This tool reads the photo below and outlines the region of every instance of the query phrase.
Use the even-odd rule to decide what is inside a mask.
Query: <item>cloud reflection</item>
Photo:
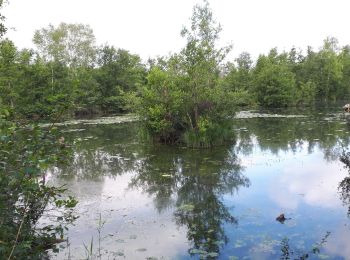
[[[344,258],[345,259],[350,259],[350,246],[349,248],[350,235],[349,228],[344,228],[344,223],[342,223],[342,224],[338,226],[337,230],[334,231],[330,237],[326,245],[325,244],[325,249],[328,254],[338,255]]]
[[[346,173],[339,164],[338,162],[327,163],[321,160],[313,160],[306,164],[301,162],[295,163],[289,163],[283,167],[282,171],[272,182],[269,189],[269,196],[281,209],[293,210],[297,209],[300,203],[305,203],[311,206],[333,209],[341,208],[342,206],[337,193],[337,188],[339,183],[344,177]],[[339,172],[334,172],[334,168],[339,168]]]

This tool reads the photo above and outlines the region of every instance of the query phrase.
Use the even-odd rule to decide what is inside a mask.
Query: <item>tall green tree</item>
[[[47,105],[56,105],[55,112],[58,104],[61,108],[65,99],[68,104],[63,108],[67,111],[71,110],[92,112],[95,108],[97,104],[97,97],[94,97],[97,92],[97,85],[96,80],[92,77],[94,71],[91,69],[95,66],[96,60],[96,54],[95,37],[90,26],[82,24],[72,24],[61,23],[57,27],[50,25],[35,32],[33,40],[37,48],[38,58],[36,65],[41,67],[51,73],[51,81],[45,73],[45,79],[41,82],[45,82],[47,90],[44,90],[45,86],[39,83],[44,93],[51,93],[45,99],[47,104],[40,101],[44,109]]]
[[[17,53],[18,55],[17,49],[12,41],[5,39],[0,42],[0,98],[5,106],[12,109],[15,105],[15,101],[18,94],[16,90],[19,73],[17,63]]]
[[[272,49],[267,56],[263,55],[260,55],[257,61],[254,71],[254,76],[255,92],[257,100],[260,105],[270,107],[284,107],[293,104],[293,98],[295,94],[295,75],[290,70],[287,60],[287,54],[278,54],[277,49]]]
[[[76,68],[80,66],[87,67],[94,65],[96,54],[95,41],[95,37],[92,30],[89,25],[79,24],[73,24],[61,23],[56,27],[50,24],[48,27],[35,31],[33,41],[37,48],[40,56],[46,61],[53,61],[61,63],[73,68]]]
[[[146,71],[139,56],[130,53],[126,50],[120,49],[115,49],[114,47],[106,45],[102,47],[98,50],[98,56],[97,63],[98,67],[95,71],[95,78],[98,84],[99,99],[98,102],[104,112],[120,112],[126,109],[126,99],[127,93],[134,92],[142,85],[145,83]]]
[[[239,89],[244,90],[251,90],[252,84],[252,76],[251,74],[253,61],[252,60],[249,53],[245,52],[244,52],[239,55],[239,57],[235,60],[237,64],[237,79],[239,87]]]
[[[18,91],[19,97],[16,111],[25,116],[31,118],[35,117],[44,118],[48,118],[52,116],[60,114],[63,119],[68,113],[73,105],[75,94],[75,90],[74,83],[70,75],[67,67],[60,63],[55,62],[45,63],[38,59],[36,59],[32,64],[21,69],[22,74],[19,83],[20,87]]]
[[[168,59],[165,66],[153,68],[148,76],[148,83],[143,90],[139,110],[145,121],[146,128],[153,137],[162,142],[185,142],[188,146],[203,147],[208,147],[222,142],[229,137],[231,123],[228,123],[228,117],[233,115],[234,109],[232,98],[219,82],[225,57],[232,47],[217,48],[217,42],[221,28],[213,18],[212,12],[207,1],[202,5],[196,5],[193,10],[190,29],[184,28],[180,34],[188,41],[182,51]]]
[[[236,104],[240,106],[246,105],[250,105],[255,103],[252,95],[250,94],[254,91],[253,88],[253,79],[252,75],[253,63],[249,53],[243,52],[239,56],[235,61],[235,63],[228,63],[226,66],[224,76],[222,80],[222,84],[226,91],[231,92]]]
[[[348,99],[349,99],[350,91],[350,46],[348,45],[346,46],[344,46],[339,54],[339,57],[341,61],[342,67],[342,72],[341,89],[343,93],[343,98]]]
[[[197,128],[200,122],[203,111],[201,112],[200,106],[204,103],[208,102],[215,90],[219,91],[218,83],[220,72],[220,66],[227,54],[231,50],[231,46],[221,48],[217,48],[217,41],[222,28],[215,21],[211,10],[207,1],[204,1],[204,6],[196,5],[193,10],[193,14],[191,20],[191,25],[190,29],[186,28],[182,30],[181,34],[187,41],[185,48],[181,51],[182,61],[181,65],[186,75],[186,89],[188,92],[191,100],[190,104],[191,116],[191,122],[189,122],[192,128]]]
[[[342,71],[343,67],[342,64],[341,59],[338,54],[339,50],[338,43],[335,38],[327,38],[324,42],[323,46],[318,53],[309,48],[306,56],[302,66],[303,68],[303,76],[302,76],[304,83],[309,82],[313,83],[315,85],[315,89],[316,99],[323,102],[334,101],[340,98],[344,95],[344,91],[341,84],[343,74]]]

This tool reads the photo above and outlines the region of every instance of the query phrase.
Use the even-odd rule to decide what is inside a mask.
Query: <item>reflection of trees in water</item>
[[[204,150],[200,151],[192,150],[171,149],[164,147],[160,152],[161,156],[146,158],[143,163],[137,171],[138,173],[132,180],[130,187],[140,187],[146,192],[154,196],[155,200],[155,204],[160,212],[171,205],[176,205],[175,219],[178,225],[182,225],[186,226],[188,230],[187,235],[188,240],[192,242],[192,247],[189,253],[198,253],[203,255],[212,256],[219,252],[220,245],[227,243],[227,238],[225,234],[223,225],[226,223],[237,223],[237,221],[231,214],[229,210],[224,204],[220,198],[224,194],[237,192],[240,186],[249,186],[249,181],[242,173],[242,168],[239,164],[235,155],[222,148],[214,150]]]
[[[126,125],[90,126],[84,131],[66,133],[66,139],[70,142],[75,142],[74,149],[74,157],[71,163],[66,167],[61,169],[60,173],[64,173],[67,177],[74,178],[90,179],[101,180],[105,175],[114,176],[132,170],[136,162],[137,152],[143,147],[136,143],[137,137],[137,129],[134,122]]]
[[[343,202],[343,204],[348,206],[348,217],[350,217],[350,152],[343,152],[343,153],[340,158],[340,161],[344,164],[347,169],[349,173],[349,175],[344,178],[339,184],[338,189],[340,191],[340,195],[341,199]]]
[[[228,193],[235,193],[242,186],[249,186],[249,181],[242,173],[242,168],[239,164],[236,156],[225,147],[221,147],[210,150],[198,150],[161,146],[143,146],[135,141],[136,137],[135,130],[125,127],[116,131],[111,127],[102,127],[102,129],[94,128],[78,133],[81,140],[75,148],[75,157],[69,168],[63,170],[66,174],[71,172],[70,176],[74,178],[90,178],[100,180],[106,175],[113,176],[127,172],[132,172],[136,173],[129,184],[130,188],[140,188],[154,198],[154,205],[160,213],[168,208],[176,206],[175,219],[177,224],[186,226],[188,230],[187,237],[193,243],[191,253],[213,253],[218,253],[221,245],[227,243],[227,238],[225,234],[223,224],[228,223],[236,224],[237,220],[232,216],[229,210],[222,201],[221,196]],[[123,131],[122,136],[118,136],[118,131]],[[113,137],[108,134],[114,132]],[[135,134],[133,138],[129,136]]]
[[[216,194],[210,193],[208,194],[202,194],[196,198],[190,201],[190,204],[185,204],[176,211],[175,215],[177,224],[186,226],[188,231],[187,234],[187,239],[193,243],[190,253],[194,253],[196,252],[204,254],[208,252],[219,252],[221,245],[226,244],[228,240],[223,227],[223,223],[237,224],[237,220],[231,214],[227,208],[219,199]],[[187,206],[193,207],[188,209],[182,208]]]
[[[238,144],[235,148],[235,151],[246,155],[252,152],[254,145],[258,145],[262,151],[269,151],[276,155],[280,152],[292,151],[295,153],[306,147],[309,153],[312,153],[316,147],[323,151],[326,160],[333,161],[339,159],[339,151],[338,147],[350,145],[350,140],[349,136],[342,120],[327,120],[323,118],[311,117],[306,118],[258,118],[240,119],[233,121],[237,130],[237,136]]]
[[[311,115],[310,117],[304,118],[260,118],[238,119],[234,120],[233,124],[237,130],[237,143],[234,147],[234,152],[246,155],[251,154],[255,145],[259,146],[262,151],[270,151],[275,154],[281,152],[290,151],[297,152],[306,147],[310,154],[316,147],[322,150],[326,159],[332,161],[337,160],[339,156],[339,147],[344,146],[348,146],[350,142],[349,136],[346,132],[350,127],[344,124],[344,120],[335,119],[331,120],[325,120],[324,115]],[[65,174],[81,178],[93,178],[98,179],[105,175],[118,175],[125,172],[134,170],[138,164],[142,164],[142,158],[158,153],[154,151],[151,154],[144,149],[146,147],[137,142],[137,124],[133,123],[128,124],[97,126],[89,126],[85,131],[79,132],[66,133],[67,140],[80,139],[75,148],[75,155],[74,160],[68,169],[64,169]]]
[[[177,207],[175,214],[176,223],[187,227],[188,231],[187,237],[192,243],[191,253],[213,253],[218,253],[221,245],[227,243],[227,238],[225,234],[223,225],[228,222],[233,224],[237,222],[223,202],[221,196],[228,193],[235,193],[241,186],[249,186],[249,180],[242,175],[242,169],[235,155],[229,152],[227,148],[221,147],[210,150],[198,150],[161,146],[147,146],[138,144],[136,134],[137,128],[129,124],[117,129],[111,126],[97,127],[90,128],[83,132],[67,134],[67,139],[80,139],[75,149],[75,157],[69,168],[64,169],[64,173],[71,174],[67,177],[76,178],[103,180],[104,175],[113,176],[127,172],[134,172],[135,176],[130,183],[130,188],[140,188],[154,198],[154,204],[160,213],[168,208]]]

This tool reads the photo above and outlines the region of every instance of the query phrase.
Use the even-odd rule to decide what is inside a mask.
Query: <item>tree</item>
[[[323,46],[319,52],[314,52],[310,47],[309,49],[302,66],[303,80],[304,83],[311,82],[315,85],[315,94],[317,100],[325,102],[330,101],[334,101],[340,98],[345,94],[341,83],[343,74],[342,70],[343,70],[342,60],[338,53],[339,49],[337,40],[334,38],[328,38],[324,40]]]
[[[101,94],[99,90],[99,85],[96,78],[96,73],[97,75],[96,69],[92,68],[79,67],[77,70],[77,76],[72,83],[75,89],[74,94],[74,105],[73,109],[76,116],[92,115],[100,113],[100,104]]]
[[[184,28],[180,34],[187,39],[187,43],[185,47],[181,52],[182,58],[182,63],[181,65],[187,78],[186,88],[190,95],[191,101],[191,122],[189,122],[193,128],[197,128],[202,115],[201,114],[200,107],[204,102],[209,102],[210,96],[214,90],[218,90],[218,83],[220,72],[220,66],[222,62],[231,48],[231,46],[217,49],[216,47],[216,43],[219,38],[219,34],[221,31],[221,26],[216,24],[211,10],[207,1],[204,1],[204,6],[196,5],[193,10],[193,14],[191,20],[191,29]]]
[[[119,49],[115,49],[114,47],[106,45],[102,47],[98,50],[98,56],[97,63],[98,67],[95,72],[95,78],[98,84],[99,99],[98,102],[104,112],[120,112],[124,110],[126,105],[125,95],[130,92],[136,91],[139,87],[145,83],[145,76],[146,72],[144,67],[141,63],[141,59],[138,55],[130,54],[127,50]]]
[[[11,40],[5,39],[0,42],[0,98],[5,106],[9,108],[13,108],[14,106],[16,97],[18,94],[16,90],[16,83],[18,79],[19,73],[17,63],[16,61],[18,52],[15,46]]]
[[[175,206],[174,219],[177,225],[186,227],[189,246],[189,254],[192,256],[197,255],[196,259],[211,259],[219,256],[221,248],[229,242],[224,226],[228,224],[237,224],[238,220],[233,214],[232,209],[227,208],[222,201],[221,196],[226,193],[235,194],[241,187],[250,187],[250,181],[242,172],[242,167],[234,153],[230,153],[225,149],[213,150],[209,149],[205,151],[193,150],[185,150],[179,153],[174,149],[171,150],[167,149],[164,155],[156,158],[148,155],[155,151],[149,150],[137,166],[138,175],[133,178],[129,186],[135,188],[141,188],[154,198],[155,206],[160,213],[171,206]],[[212,156],[218,156],[220,162],[212,163],[205,159]],[[162,171],[170,173],[168,179],[161,176]],[[159,153],[159,147],[155,148]],[[210,174],[215,171],[218,174]]]
[[[72,108],[75,96],[75,89],[76,89],[74,81],[70,75],[67,67],[59,63],[54,62],[44,63],[39,59],[37,59],[29,66],[23,66],[21,69],[21,76],[18,82],[19,87],[18,92],[19,97],[16,106],[16,112],[29,118],[48,118],[60,115],[62,117],[68,114],[70,109]]]
[[[40,56],[45,62],[52,61],[62,63],[70,67],[75,68],[81,66],[86,67],[93,66],[96,54],[95,43],[95,37],[92,30],[89,25],[79,24],[70,24],[62,23],[57,27],[50,24],[49,26],[36,31],[34,35],[33,41],[37,48]]]
[[[287,62],[287,55],[285,54],[278,55],[277,49],[273,49],[269,52],[268,56],[260,55],[257,62],[256,66],[254,70],[254,81],[256,97],[260,105],[270,107],[284,107],[293,104],[293,98],[295,95],[295,75],[291,72]]]
[[[142,96],[140,100],[140,106],[138,110],[141,118],[145,118],[144,124],[146,129],[155,141],[166,143],[174,143],[178,142],[183,130],[185,129],[183,118],[186,112],[184,102],[187,98],[186,94],[178,85],[180,78],[175,72],[169,68],[167,71],[161,69],[161,68],[157,66],[152,68],[147,77],[147,85],[142,90]]]
[[[245,52],[242,52],[236,60],[235,58],[235,60],[237,64],[237,79],[240,91],[241,90],[251,90],[252,84],[252,76],[251,74],[253,61],[252,61],[249,53]]]
[[[37,47],[38,57],[34,65],[35,69],[44,73],[39,77],[35,77],[41,81],[35,85],[34,89],[42,89],[37,94],[40,98],[35,99],[38,106],[32,108],[38,111],[34,113],[36,114],[42,110],[43,115],[64,110],[68,112],[73,108],[79,112],[86,111],[92,112],[97,104],[97,97],[95,97],[97,90],[97,85],[96,81],[93,77],[93,67],[96,61],[96,56],[95,37],[90,26],[82,24],[71,24],[61,23],[58,27],[50,25],[35,32],[33,41]]]
[[[340,60],[342,65],[342,72],[341,89],[343,94],[342,95],[343,98],[348,98],[350,93],[350,46],[348,45],[343,47],[339,55]]]
[[[157,136],[158,141],[169,143],[184,142],[189,146],[202,147],[208,147],[220,143],[229,138],[231,124],[229,118],[233,113],[234,103],[232,97],[219,83],[223,61],[232,46],[217,48],[216,44],[221,28],[214,20],[208,2],[204,1],[204,6],[196,5],[193,10],[190,29],[184,28],[180,34],[187,39],[186,45],[179,54],[174,55],[167,60],[166,64],[151,70],[148,82],[142,93],[139,111],[143,116],[146,128],[153,137]]]
[[[237,105],[242,106],[246,105],[250,105],[254,103],[253,96],[250,94],[253,90],[253,86],[252,67],[253,61],[252,61],[249,53],[243,52],[239,56],[235,61],[235,63],[229,63],[226,67],[225,74],[221,84],[222,84],[226,91],[232,92],[233,99]]]
[[[52,128],[44,130],[36,125],[19,125],[8,121],[4,124],[0,124],[0,154],[1,158],[0,169],[0,186],[1,190],[0,199],[0,259],[47,259],[46,249],[58,250],[55,245],[63,241],[64,231],[71,222],[76,218],[71,210],[78,202],[71,197],[62,197],[64,189],[47,184],[45,171],[50,167],[64,163],[71,155],[70,151],[59,139],[59,133]],[[47,218],[55,218],[56,222],[49,224],[39,223],[39,219],[43,216]]]

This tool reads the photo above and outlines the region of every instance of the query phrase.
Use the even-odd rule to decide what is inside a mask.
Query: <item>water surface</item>
[[[67,139],[78,143],[74,149],[74,159],[68,167],[49,172],[52,183],[58,185],[67,184],[68,191],[78,199],[77,213],[80,217],[68,232],[69,242],[59,254],[53,255],[53,259],[87,259],[87,248],[93,240],[93,255],[97,258],[100,253],[102,259],[263,259],[279,259],[287,254],[292,258],[299,258],[307,255],[311,259],[350,259],[350,234],[348,213],[349,203],[339,191],[339,183],[349,175],[339,159],[339,154],[349,147],[350,120],[340,112],[323,112],[282,115],[274,113],[241,113],[239,117],[233,120],[236,141],[226,146],[200,150],[143,143],[138,139],[138,122],[130,122],[110,124],[77,124],[63,127]],[[283,212],[287,219],[283,224],[275,220]]]

